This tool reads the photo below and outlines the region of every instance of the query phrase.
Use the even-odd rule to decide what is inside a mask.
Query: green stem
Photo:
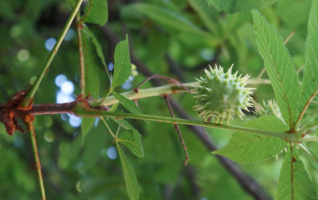
[[[85,74],[84,65],[83,47],[82,44],[82,27],[81,29],[82,24],[79,23],[80,19],[80,14],[81,13],[77,12],[76,17],[76,21],[77,25],[76,26],[77,33],[78,47],[79,53],[80,71],[80,87],[82,90],[82,94],[84,94],[84,72]]]
[[[300,136],[306,133],[308,130],[318,127],[318,122],[313,122],[315,123],[308,124],[308,125],[303,127],[297,131],[296,135],[299,136]]]
[[[256,78],[258,79],[252,79],[248,80],[248,84],[251,85],[266,84],[271,84],[271,81],[268,79],[260,79]]]
[[[207,123],[200,121],[188,120],[176,118],[149,115],[141,114],[121,113],[105,111],[101,110],[97,110],[85,107],[80,104],[75,106],[73,110],[74,113],[79,116],[86,116],[84,117],[93,116],[113,117],[118,118],[125,118],[145,120],[156,121],[160,122],[173,123],[189,125],[199,126],[211,128],[215,128],[228,130],[244,132],[249,133],[265,136],[275,137],[283,139],[292,142],[296,142],[296,135],[294,134],[280,132],[276,132],[251,128],[227,125],[212,123],[207,124]]]
[[[264,66],[261,71],[257,77],[257,79],[261,79],[261,78],[265,72],[266,70]]]
[[[58,49],[62,42],[72,22],[75,16],[78,11],[83,0],[79,0],[76,5],[76,6],[68,20],[62,32],[50,54],[46,62],[41,71],[34,84],[31,88],[26,96],[21,103],[22,108],[23,107],[25,107],[29,106],[30,102],[33,98],[45,74],[53,59],[56,54]]]
[[[44,200],[46,199],[45,191],[43,181],[43,177],[41,171],[41,165],[38,153],[37,145],[36,141],[36,137],[34,128],[32,124],[32,122],[26,122],[26,126],[28,127],[30,138],[32,146],[33,153],[35,161],[35,163],[37,174],[40,190],[41,195],[41,199]]]
[[[118,135],[120,130],[120,126],[119,125],[116,133],[116,138],[118,138]]]
[[[103,117],[100,117],[100,118],[103,122],[113,137],[114,139],[115,137],[115,136],[113,132],[112,131]]]
[[[297,140],[297,142],[303,142],[314,141],[318,141],[318,137],[316,136],[305,135],[307,136],[303,137],[302,137]]]
[[[306,111],[314,97],[316,96],[318,92],[318,87],[310,97],[306,103],[299,116],[294,125],[294,129],[297,130],[299,128],[300,124],[301,121]]]
[[[296,144],[297,146],[298,147],[305,153],[309,156],[316,162],[318,163],[318,159],[313,155],[312,154],[303,144]]]

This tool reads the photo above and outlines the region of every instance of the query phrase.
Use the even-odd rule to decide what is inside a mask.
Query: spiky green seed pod
[[[237,71],[235,74],[231,74],[233,65],[228,69],[227,73],[223,73],[223,68],[220,66],[215,66],[215,70],[210,67],[210,70],[205,69],[206,78],[201,77],[200,79],[196,79],[199,83],[195,90],[197,101],[195,107],[194,105],[194,110],[198,111],[200,116],[202,116],[203,121],[209,121],[213,120],[216,124],[220,119],[220,123],[223,123],[223,121],[227,121],[227,124],[231,120],[236,116],[240,117],[242,119],[244,116],[242,109],[248,111],[248,107],[252,105],[251,100],[252,100],[251,95],[254,88],[246,88],[247,80],[250,76],[248,75],[241,77],[241,75],[237,78]]]
[[[253,104],[254,102],[255,111],[253,113],[258,116],[262,116],[266,115],[271,116],[275,116],[283,121],[285,121],[284,120],[281,113],[280,109],[276,101],[274,100],[268,100],[268,101],[267,105],[265,101],[263,101],[263,107],[258,103],[254,101]]]

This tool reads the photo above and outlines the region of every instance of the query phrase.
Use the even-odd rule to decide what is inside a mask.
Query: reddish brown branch
[[[189,92],[191,93],[193,92],[181,83],[173,79],[160,75],[153,75],[148,77],[138,85],[137,88],[134,89],[137,94],[139,91],[139,87],[146,82],[154,78],[158,78],[168,80],[168,81],[179,85]]]
[[[187,148],[184,141],[180,130],[178,124],[174,124],[174,126],[179,136],[180,140],[180,141],[182,144],[184,148],[186,160],[184,166],[186,166],[189,159],[188,155]],[[174,118],[174,114],[171,107],[169,100],[169,96],[167,95],[164,96],[168,106],[170,113],[172,117],[173,118]]]

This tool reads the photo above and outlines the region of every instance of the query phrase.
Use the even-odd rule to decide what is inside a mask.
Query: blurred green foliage
[[[263,67],[263,62],[258,53],[254,37],[251,13],[246,12],[231,14],[219,13],[212,7],[208,7],[206,0],[146,0],[141,3],[124,0],[108,2],[109,16],[108,25],[123,41],[128,33],[131,49],[144,64],[154,73],[174,78],[183,82],[193,82],[195,77],[200,77],[208,64],[219,64],[226,68],[234,64],[234,69],[244,74],[249,73],[255,79]],[[145,156],[137,159],[126,147],[121,146],[136,173],[140,189],[140,199],[252,199],[195,136],[186,126],[180,127],[187,145],[190,159],[189,166],[183,168],[184,154],[182,146],[172,125],[152,122],[146,125],[143,121],[129,120],[142,136]],[[58,114],[53,116],[36,116],[34,122],[46,191],[48,199],[128,199],[119,157],[113,160],[107,154],[109,147],[115,147],[113,139],[101,122],[90,130],[83,144],[79,128],[74,128]],[[58,37],[71,11],[71,6],[65,1],[50,0],[40,1],[16,1],[0,1],[0,102],[7,102],[16,91],[29,88],[49,55],[49,51],[45,47],[45,40]],[[0,199],[39,199],[40,196],[29,137],[16,131],[12,137],[6,134],[3,124],[0,124]],[[285,39],[294,31],[294,36],[286,43],[298,70],[305,62],[304,56],[307,24],[311,0],[283,0],[260,11]],[[76,33],[71,39],[63,42],[35,96],[34,103],[55,103],[59,89],[54,82],[56,75],[63,74],[75,85],[74,97],[80,93],[79,82],[79,60]],[[282,161],[280,155],[278,160],[273,159],[256,165],[242,165],[243,170],[258,181],[271,196],[275,195],[279,171]],[[137,101],[143,113],[155,115],[169,116],[169,110],[161,97],[154,97]],[[88,25],[101,45],[107,64],[113,61],[114,49],[100,26]],[[198,116],[192,109],[195,101],[190,94],[178,94],[173,96],[187,112],[193,116]],[[257,85],[254,98],[259,101],[275,98],[271,85]],[[224,146],[230,138],[232,133],[222,130],[207,130],[208,134],[216,141],[219,147]],[[109,83],[104,66],[100,63],[98,67],[100,82],[100,98],[106,94]],[[309,173],[317,188],[318,174],[308,165]],[[145,77],[140,71],[131,84],[136,87]],[[116,130],[117,124],[109,121],[110,129]],[[241,125],[246,122],[235,120],[232,124]],[[149,82],[142,87],[153,87]],[[308,145],[317,152],[317,147]],[[126,90],[117,88],[118,93]],[[76,32],[75,24],[71,29]],[[126,110],[122,106],[117,110]],[[251,114],[247,119],[255,118]],[[167,57],[172,58],[172,65]]]

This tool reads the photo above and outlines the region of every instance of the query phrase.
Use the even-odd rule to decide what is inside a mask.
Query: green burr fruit
[[[245,116],[241,109],[248,111],[248,107],[252,106],[252,100],[251,95],[254,88],[249,88],[245,87],[250,76],[248,75],[241,77],[241,75],[237,77],[237,71],[235,74],[231,74],[233,65],[232,65],[225,74],[223,70],[222,66],[215,66],[215,70],[210,67],[210,70],[205,69],[205,73],[206,77],[200,77],[200,79],[196,79],[199,83],[196,88],[194,92],[197,99],[196,104],[193,108],[198,111],[200,116],[202,116],[203,121],[211,121],[213,117],[213,119],[216,124],[220,119],[220,123],[223,123],[223,121],[227,121],[227,124],[231,120],[236,116],[240,117],[241,119]]]

